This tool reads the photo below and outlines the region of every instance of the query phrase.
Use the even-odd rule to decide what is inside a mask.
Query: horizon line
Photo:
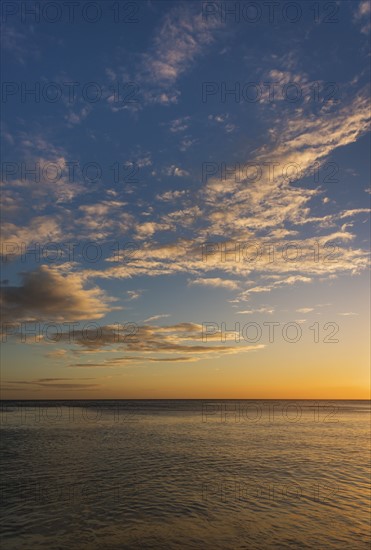
[[[11,401],[115,401],[119,400],[132,401],[203,401],[237,401],[241,400],[260,401],[273,401],[277,400],[294,401],[371,401],[371,397],[367,399],[363,398],[284,398],[280,397],[274,398],[248,398],[244,397],[238,398],[224,398],[219,398],[50,398],[28,399],[21,398],[5,399],[0,398],[0,402]]]

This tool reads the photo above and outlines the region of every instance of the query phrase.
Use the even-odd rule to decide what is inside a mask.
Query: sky
[[[369,327],[370,168],[369,159],[369,58],[370,2],[363,1],[306,2],[209,2],[144,0],[136,2],[3,2],[2,7],[2,239],[1,243],[2,357],[2,399],[155,399],[159,398],[366,399],[370,398]]]

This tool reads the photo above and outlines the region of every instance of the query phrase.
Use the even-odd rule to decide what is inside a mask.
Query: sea
[[[370,549],[370,401],[254,400],[73,400],[69,401],[1,401],[1,550],[66,549],[78,550],[119,549],[192,549],[203,550],[336,549],[353,550]]]

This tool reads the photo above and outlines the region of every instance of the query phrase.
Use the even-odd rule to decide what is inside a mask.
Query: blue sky
[[[370,184],[369,179],[369,53],[370,3],[344,0],[337,2],[309,2],[279,3],[271,13],[267,3],[236,2],[237,14],[224,15],[225,2],[118,2],[114,12],[109,2],[79,3],[70,21],[65,5],[56,13],[47,1],[37,21],[22,3],[9,3],[3,12],[2,163],[2,281],[4,358],[3,377],[4,397],[272,397],[367,397],[369,378],[368,348],[369,298],[368,272]],[[287,342],[281,331],[288,322],[303,331],[297,342]],[[245,323],[257,323],[262,336],[236,339]],[[97,326],[100,332],[90,344],[82,328]],[[270,342],[266,323],[276,322],[278,333]],[[338,342],[328,346],[324,340],[337,326]],[[314,323],[318,323],[320,345],[313,343]],[[223,340],[222,322],[232,333]],[[37,247],[40,258],[24,253]],[[31,335],[25,343],[20,336],[27,331]],[[71,323],[77,323],[71,342]]]

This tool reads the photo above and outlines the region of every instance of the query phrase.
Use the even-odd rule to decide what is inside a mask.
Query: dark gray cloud
[[[111,309],[107,304],[108,299],[100,289],[96,288],[84,289],[81,274],[71,273],[64,275],[56,269],[44,265],[34,271],[22,274],[22,286],[7,286],[1,288],[2,323],[46,320],[63,321],[69,321],[85,319],[98,319]]]

